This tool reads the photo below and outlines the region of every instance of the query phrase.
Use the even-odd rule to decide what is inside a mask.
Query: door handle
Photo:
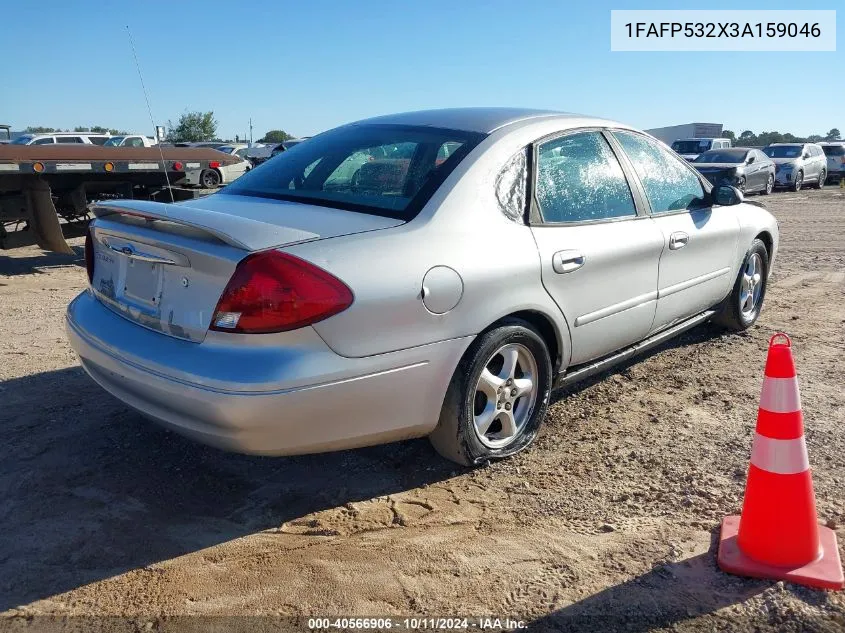
[[[565,250],[554,253],[552,262],[553,270],[557,273],[562,274],[574,271],[582,267],[585,263],[586,257],[578,251],[574,250]]]
[[[670,237],[669,246],[669,250],[677,250],[686,246],[689,240],[689,236],[685,232],[677,231],[679,232],[672,233]]]

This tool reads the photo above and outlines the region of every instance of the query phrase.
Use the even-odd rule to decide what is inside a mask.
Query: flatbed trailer
[[[221,166],[237,162],[238,158],[208,148],[139,148],[78,145],[24,145],[2,144],[0,148],[0,250],[35,244],[46,250],[72,254],[63,233],[79,233],[89,220],[88,206],[92,201],[113,198],[137,198],[169,202],[195,198],[198,190],[184,187],[186,172],[207,169],[217,169]]]

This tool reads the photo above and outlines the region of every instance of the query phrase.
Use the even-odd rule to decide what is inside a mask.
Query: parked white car
[[[252,163],[246,157],[249,145],[236,143],[224,145],[216,148],[216,150],[242,159],[237,163],[226,165],[212,161],[209,164],[209,168],[200,170],[191,170],[186,173],[186,184],[208,188],[213,188],[230,183],[234,181],[252,168]]]
[[[127,135],[123,136],[114,136],[108,139],[104,144],[105,146],[112,147],[152,147],[158,144],[154,138],[141,135]]]
[[[54,133],[44,134],[28,133],[19,136],[10,142],[11,144],[22,145],[67,144],[105,145],[110,140],[110,136],[106,134],[76,133]]]

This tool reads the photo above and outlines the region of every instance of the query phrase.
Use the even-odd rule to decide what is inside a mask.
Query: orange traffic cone
[[[771,337],[743,506],[741,516],[728,516],[723,520],[717,563],[723,571],[745,576],[787,581],[819,588],[842,589],[845,583],[834,531],[818,524],[810,469],[804,437],[800,397],[789,336],[779,333]],[[776,342],[780,337],[786,342]]]

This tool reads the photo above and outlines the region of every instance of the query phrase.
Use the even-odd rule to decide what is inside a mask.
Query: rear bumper
[[[235,335],[210,332],[204,343],[191,343],[145,329],[108,310],[86,290],[68,306],[66,322],[68,338],[87,373],[107,391],[143,415],[203,443],[238,452],[279,455],[337,450],[427,435],[435,427],[448,383],[471,338],[455,339],[383,355],[349,359],[333,353],[312,328],[274,335]]]

